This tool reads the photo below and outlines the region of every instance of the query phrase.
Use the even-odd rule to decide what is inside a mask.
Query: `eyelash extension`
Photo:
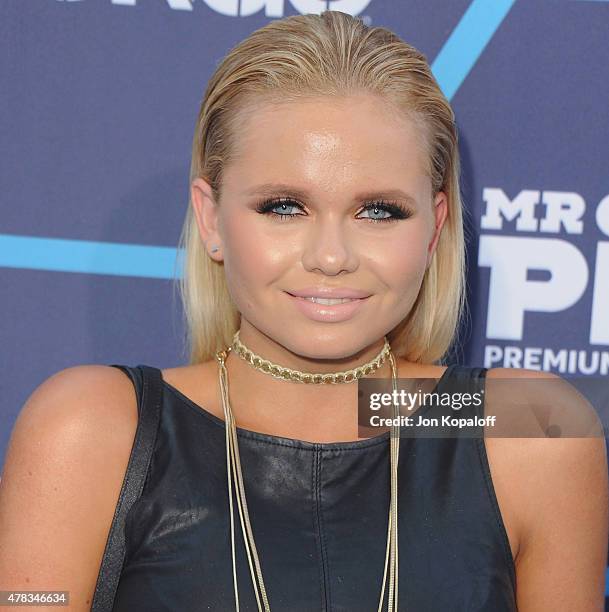
[[[376,200],[371,202],[366,203],[361,212],[375,209],[389,212],[394,216],[380,219],[366,218],[365,220],[375,223],[384,222],[392,222],[412,217],[412,210],[405,208],[401,203],[394,201]],[[273,199],[266,199],[256,204],[256,211],[261,214],[266,214],[271,212],[273,217],[277,217],[281,220],[302,215],[295,214],[275,213],[272,209],[282,205],[294,206],[302,210],[304,209],[298,202],[291,198],[277,198]]]

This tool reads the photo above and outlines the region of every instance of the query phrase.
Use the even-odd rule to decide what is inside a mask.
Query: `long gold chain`
[[[376,370],[388,357],[392,372],[393,398],[397,393],[397,372],[395,360],[387,339],[381,353],[371,362],[349,371],[330,374],[334,379],[322,378],[329,375],[320,375],[281,368],[261,358],[250,351],[240,342],[237,331],[233,339],[233,345],[215,354],[219,365],[219,383],[225,419],[227,468],[227,477],[231,533],[233,580],[235,596],[235,610],[239,612],[239,601],[236,566],[235,541],[233,507],[232,478],[237,482],[236,489],[241,526],[247,554],[251,577],[259,612],[270,612],[270,608],[251,527],[243,480],[235,421],[230,406],[229,398],[228,375],[225,362],[231,349],[237,346],[241,357],[260,370],[266,362],[265,372],[279,378],[286,379],[283,373],[284,369],[289,372],[289,379],[311,384],[336,384],[340,382],[351,382],[363,376],[366,369],[372,367]],[[398,612],[398,472],[400,431],[399,418],[394,418],[390,435],[390,480],[391,484],[386,553],[378,611],[381,612],[386,590],[387,569],[389,569],[389,587],[387,612]],[[394,401],[393,406],[394,417],[399,417],[399,409]],[[344,379],[349,372],[355,378]],[[298,379],[291,376],[298,375]]]

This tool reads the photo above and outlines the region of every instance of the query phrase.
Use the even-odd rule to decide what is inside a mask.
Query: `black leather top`
[[[239,447],[249,512],[271,610],[294,612],[377,612],[384,567],[389,506],[389,433],[358,442],[314,443],[238,429]],[[235,610],[232,571],[224,422],[161,380],[160,413],[149,466],[142,470],[143,491],[126,515],[124,526],[125,557],[113,602],[97,608],[125,612]],[[484,442],[481,437],[424,438],[403,437],[400,441],[399,484],[399,610],[421,612],[475,611],[504,612],[516,610],[514,563],[491,480]],[[241,611],[257,611],[236,500],[233,495],[240,604]],[[436,391],[448,384],[470,392],[483,387],[486,369],[452,365],[444,372]],[[144,367],[117,366],[131,377],[141,405]],[[104,557],[108,561],[119,554],[110,534]],[[483,407],[462,408],[459,416],[483,415]],[[122,487],[129,489],[129,469]],[[450,407],[440,409],[455,416]]]

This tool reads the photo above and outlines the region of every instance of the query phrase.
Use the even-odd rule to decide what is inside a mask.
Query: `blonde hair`
[[[365,92],[377,95],[422,126],[425,137],[433,196],[444,190],[448,201],[448,213],[432,262],[426,272],[417,298],[406,318],[387,335],[395,355],[413,362],[428,363],[441,361],[457,340],[460,319],[465,307],[465,247],[463,227],[463,211],[459,183],[460,164],[454,113],[434,78],[425,56],[385,27],[366,27],[360,19],[338,11],[326,11],[319,15],[312,14],[292,16],[273,21],[255,31],[231,50],[218,65],[207,86],[197,119],[193,140],[190,181],[201,176],[210,184],[215,201],[220,200],[223,166],[236,158],[240,124],[258,103],[295,101],[313,97],[346,95]],[[179,243],[183,253],[183,274],[178,282],[183,305],[191,364],[207,361],[232,342],[232,336],[240,325],[240,315],[228,292],[222,264],[209,258],[200,236],[190,200]]]

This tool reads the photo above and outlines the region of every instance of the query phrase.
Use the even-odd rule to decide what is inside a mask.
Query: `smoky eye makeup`
[[[379,199],[365,202],[358,214],[365,212],[371,216],[365,217],[360,217],[360,219],[373,223],[389,223],[410,218],[414,212],[399,201]],[[255,203],[255,210],[260,214],[281,220],[288,220],[294,217],[306,216],[303,205],[292,197],[274,197],[272,198],[265,198]],[[376,215],[381,214],[384,216],[377,218]],[[301,211],[295,213],[294,210]]]

